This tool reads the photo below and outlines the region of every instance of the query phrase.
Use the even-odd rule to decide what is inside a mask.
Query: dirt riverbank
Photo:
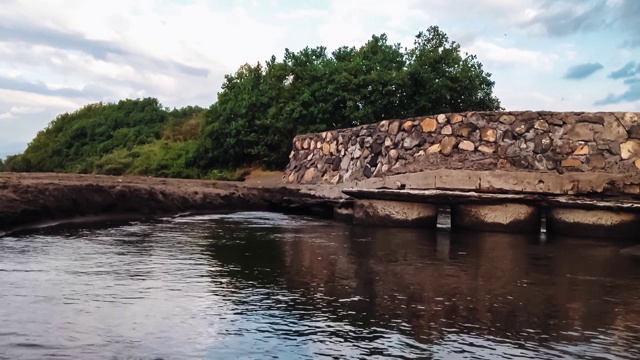
[[[80,218],[129,217],[134,218],[186,213],[197,213],[242,210],[266,210],[308,212],[330,215],[337,200],[306,193],[295,187],[283,187],[278,180],[281,175],[273,173],[252,177],[245,182],[231,182],[140,177],[42,173],[0,173],[0,234],[31,226]]]

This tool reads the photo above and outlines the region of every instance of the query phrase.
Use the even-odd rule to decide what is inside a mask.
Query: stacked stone
[[[640,125],[638,113],[563,113],[526,111],[522,112],[476,112],[445,114],[400,120],[386,120],[378,123],[314,134],[298,135],[293,141],[293,148],[285,175],[285,182],[304,184],[349,182],[375,177],[434,169],[501,170],[513,171],[572,172],[587,171],[625,173],[637,172],[640,167]]]

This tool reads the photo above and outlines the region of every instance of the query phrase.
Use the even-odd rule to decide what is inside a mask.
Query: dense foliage
[[[163,109],[157,99],[146,98],[139,100],[124,100],[114,104],[106,104],[100,103],[88,105],[74,112],[60,115],[43,130],[39,132],[23,154],[8,157],[5,162],[5,171],[34,171],[108,174],[112,175],[129,174],[174,177],[199,177],[198,171],[188,169],[185,165],[186,159],[192,156],[202,132],[204,121],[204,109],[197,107],[189,107],[170,111]]]
[[[473,55],[461,53],[459,46],[435,26],[417,35],[413,47],[404,49],[398,44],[389,44],[386,35],[374,36],[363,47],[341,47],[329,54],[325,47],[305,48],[295,53],[287,49],[281,62],[274,57],[263,64],[244,65],[234,74],[227,75],[216,103],[206,110],[194,107],[170,111],[163,109],[157,99],[126,100],[113,104],[91,104],[73,113],[60,115],[30,143],[24,154],[7,158],[2,166],[9,171],[47,171],[112,174],[135,174],[174,177],[198,177],[219,174],[219,170],[255,165],[279,169],[286,164],[292,137],[296,134],[369,123],[384,119],[473,110],[497,110],[501,105],[492,92],[494,83]]]
[[[386,35],[374,36],[363,47],[340,47],[329,56],[324,47],[306,48],[296,53],[286,50],[282,62],[273,57],[263,65],[244,65],[235,74],[226,76],[218,101],[209,109],[204,140],[199,146],[193,164],[202,168],[221,167],[234,167],[252,162],[277,168],[285,165],[290,147],[290,141],[294,134],[321,131],[331,128],[352,126],[386,119],[471,110],[495,110],[500,108],[499,100],[491,94],[494,83],[473,55],[462,54],[458,44],[449,40],[447,36],[436,27],[430,27],[427,31],[418,33],[413,48],[403,50],[399,44],[389,44]]]

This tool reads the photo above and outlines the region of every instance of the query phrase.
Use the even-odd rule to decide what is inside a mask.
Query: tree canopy
[[[459,45],[451,40],[437,27],[433,26],[417,35],[413,47],[404,49],[398,44],[390,44],[386,35],[374,36],[362,47],[340,47],[328,55],[325,47],[305,48],[295,53],[287,49],[281,62],[273,57],[264,64],[244,65],[234,74],[226,76],[218,100],[208,111],[204,140],[199,145],[192,164],[203,168],[218,167],[232,167],[254,163],[277,168],[286,164],[291,138],[298,133],[315,132],[338,127],[348,127],[393,118],[400,118],[440,113],[474,110],[498,110],[501,102],[492,94],[494,83],[475,56],[461,52]]]
[[[255,165],[271,168],[283,168],[286,164],[292,138],[297,134],[358,125],[382,120],[451,112],[494,110],[500,109],[500,102],[493,94],[494,82],[474,55],[461,52],[459,45],[451,40],[436,26],[417,34],[411,48],[389,43],[386,35],[375,35],[361,47],[339,47],[329,54],[325,47],[305,48],[296,52],[286,49],[282,61],[273,56],[266,62],[253,65],[245,64],[234,73],[226,76],[216,103],[205,109],[190,106],[180,109],[163,109],[157,98],[123,100],[113,104],[90,104],[74,112],[60,115],[35,137],[23,154],[9,157],[0,164],[0,171],[42,171],[116,174],[133,174],[178,177],[207,177],[219,170]]]

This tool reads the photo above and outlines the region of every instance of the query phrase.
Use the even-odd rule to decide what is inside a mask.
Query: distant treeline
[[[172,110],[163,108],[158,99],[150,98],[88,105],[74,112],[60,115],[35,137],[23,154],[11,156],[0,162],[0,171],[33,171],[110,174],[115,175],[127,174],[191,178],[214,178],[227,177],[237,168],[253,166],[278,169],[286,165],[293,135],[359,125],[385,119],[474,110],[498,110],[501,102],[493,95],[494,83],[473,54],[461,53],[459,46],[435,26],[417,34],[413,48],[403,48],[398,44],[388,44],[386,35],[374,36],[362,47],[340,47],[329,55],[324,47],[306,48],[297,52],[286,51],[280,62],[274,56],[264,64],[244,65],[234,74],[226,76],[216,103],[205,109],[195,106]]]

